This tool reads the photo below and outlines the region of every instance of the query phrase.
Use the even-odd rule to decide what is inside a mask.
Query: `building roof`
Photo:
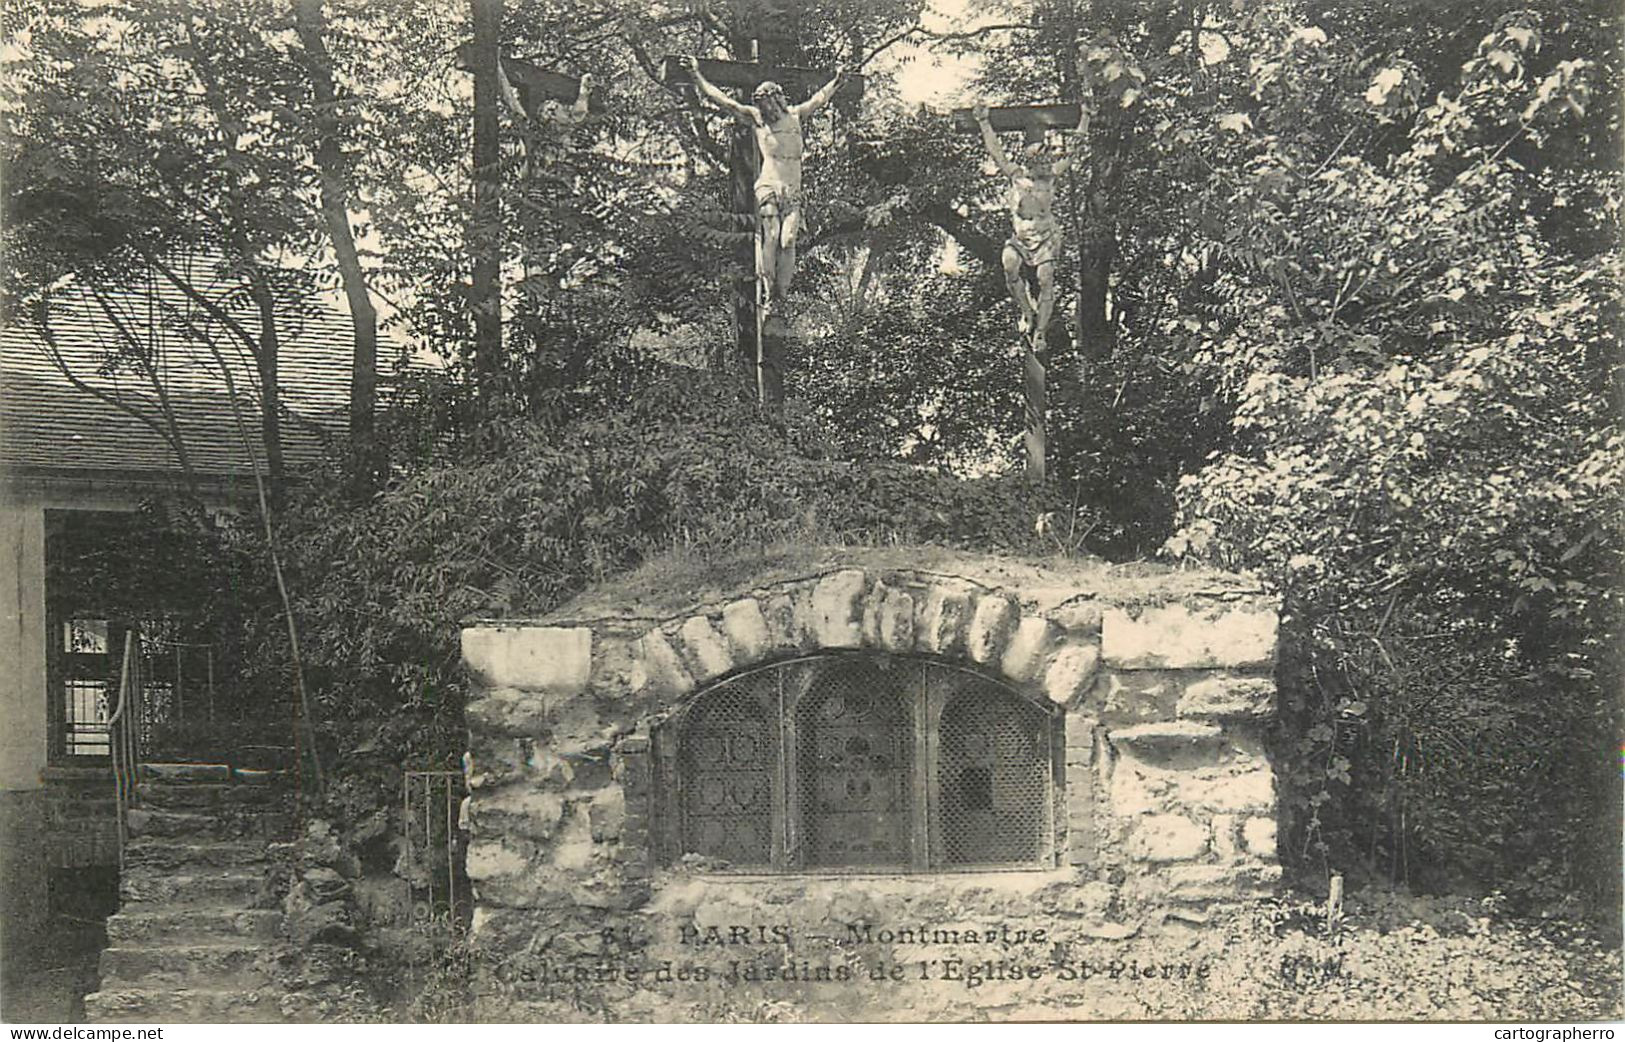
[[[0,331],[0,467],[16,472],[70,476],[179,474],[177,451],[157,428],[176,429],[198,477],[237,478],[252,473],[251,459],[234,419],[226,374],[228,368],[261,467],[266,456],[260,436],[261,401],[257,368],[246,347],[202,306],[156,272],[139,272],[110,289],[94,292],[70,278],[52,290],[47,340],[33,320],[23,316]],[[286,306],[277,315],[283,456],[289,468],[315,461],[330,441],[346,432],[353,336],[349,318],[340,304],[323,300],[315,306]],[[218,261],[194,258],[174,263],[208,299],[220,305],[252,335],[258,335],[259,315],[236,281],[220,276]]]

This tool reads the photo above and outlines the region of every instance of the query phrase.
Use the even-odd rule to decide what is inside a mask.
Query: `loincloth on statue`
[[[1059,258],[1063,237],[1061,226],[1053,219],[1043,222],[1032,222],[1015,219],[1015,231],[1005,244],[1015,250],[1025,266],[1036,268],[1047,263],[1055,263]]]
[[[778,215],[782,219],[799,210],[800,198],[800,190],[782,182],[770,181],[757,182],[755,189],[755,197],[758,208],[770,203],[777,205]]]

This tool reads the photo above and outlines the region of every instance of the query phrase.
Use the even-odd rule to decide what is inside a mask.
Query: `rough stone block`
[[[660,696],[679,697],[693,691],[695,683],[675,650],[659,631],[651,630],[639,641],[639,653],[633,667],[632,683],[635,690],[649,690]]]
[[[1267,718],[1274,715],[1276,686],[1272,679],[1253,677],[1220,677],[1202,679],[1187,686],[1177,705],[1177,714],[1182,717],[1209,718]]]
[[[879,621],[879,611],[890,589],[884,580],[878,580],[869,590],[863,601],[861,614],[860,629],[863,645],[867,647],[876,647],[880,646]]]
[[[1096,829],[1093,773],[1087,765],[1069,765],[1066,770],[1067,807],[1065,841],[1067,862],[1075,866],[1092,864],[1096,855]]]
[[[1131,835],[1130,852],[1136,860],[1155,862],[1189,860],[1200,856],[1208,850],[1209,834],[1205,827],[1180,814],[1148,815],[1137,823]]]
[[[1001,658],[1000,668],[1007,678],[1017,682],[1026,682],[1032,679],[1042,662],[1050,652],[1058,633],[1057,628],[1047,619],[1037,616],[1023,616],[1016,628]]]
[[[497,626],[465,627],[461,636],[463,663],[482,684],[489,687],[509,687],[563,693],[576,693],[586,688],[590,678],[592,653],[592,631],[583,627]]]
[[[862,644],[860,600],[863,594],[866,580],[865,573],[860,569],[847,569],[826,576],[819,581],[812,594],[810,629],[817,645],[826,648],[858,648]]]
[[[1100,601],[1092,599],[1069,600],[1046,613],[1050,619],[1063,629],[1074,635],[1098,635],[1101,631],[1104,608]]]
[[[512,688],[502,688],[489,691],[469,701],[465,708],[465,719],[472,730],[494,735],[517,736],[536,736],[546,733],[546,700],[539,693]]]
[[[920,608],[916,641],[918,649],[931,654],[951,655],[964,649],[966,627],[971,615],[970,597],[967,593],[938,585],[929,589]]]
[[[554,696],[549,699],[548,736],[546,747],[562,756],[579,760],[584,757],[600,760],[606,780],[608,775],[608,751],[618,730],[631,730],[629,721],[623,728],[618,722],[613,705],[599,702],[589,697],[568,697]]]
[[[1248,852],[1255,856],[1273,860],[1277,855],[1277,823],[1272,817],[1251,817],[1242,826],[1242,838]]]
[[[499,840],[476,839],[466,848],[465,869],[469,879],[476,882],[520,875],[528,870],[529,862],[527,858]]]
[[[1209,781],[1200,791],[1187,790],[1188,798],[1210,809],[1223,812],[1263,811],[1273,809],[1275,802],[1273,771],[1266,767]]]
[[[1165,772],[1148,770],[1132,759],[1124,758],[1119,760],[1111,776],[1111,809],[1113,814],[1122,817],[1156,813],[1167,809],[1173,786]]]
[[[1074,711],[1065,715],[1064,723],[1066,755],[1066,762],[1070,765],[1091,766],[1094,761],[1095,737],[1094,730],[1097,723],[1094,718]]]
[[[732,648],[734,660],[740,666],[752,664],[765,658],[773,642],[760,602],[753,598],[745,598],[731,602],[725,606],[722,613],[723,630]]]
[[[564,800],[556,793],[531,788],[514,786],[489,795],[483,795],[471,802],[470,811],[477,834],[482,836],[513,835],[544,842],[554,834],[563,816]],[[499,852],[489,856],[500,856]]]
[[[1267,897],[1280,883],[1283,876],[1283,868],[1278,864],[1248,866],[1242,874],[1241,881],[1244,888],[1244,895],[1250,897]]]
[[[1099,701],[1102,717],[1115,724],[1128,724],[1169,720],[1175,717],[1177,704],[1182,692],[1181,674],[1169,671],[1107,671],[1096,687],[1094,697]]]
[[[558,915],[553,911],[477,904],[471,922],[471,938],[481,951],[490,953],[503,952],[515,954],[530,954],[539,943],[557,932]]]
[[[1278,614],[1271,608],[1218,602],[1195,611],[1180,603],[1142,609],[1136,617],[1117,607],[1106,611],[1102,621],[1102,640],[1105,659],[1114,668],[1137,669],[1259,668],[1273,665],[1277,640]]]
[[[735,665],[732,653],[722,636],[705,616],[696,615],[689,618],[682,624],[679,633],[692,668],[691,675],[696,682],[703,683],[732,671]]]
[[[1214,744],[1221,740],[1223,735],[1221,728],[1215,725],[1190,721],[1170,721],[1159,723],[1151,723],[1116,729],[1110,731],[1110,739],[1114,744],[1151,752],[1163,752],[1169,749]]]
[[[1094,643],[1065,645],[1054,657],[1046,672],[1044,682],[1045,692],[1052,701],[1063,706],[1073,705],[1085,694],[1094,683],[1100,660],[1099,648]]]
[[[589,806],[588,811],[590,834],[594,842],[607,842],[619,839],[627,820],[627,808],[623,793],[618,789],[608,789],[601,793]]]
[[[789,592],[780,592],[768,597],[760,603],[767,626],[771,648],[777,651],[792,651],[802,648],[802,631],[797,622],[794,597]]]
[[[889,652],[900,653],[911,650],[914,643],[914,627],[915,607],[913,597],[906,591],[899,589],[887,589],[884,598],[876,609],[876,621],[878,646]]]
[[[969,658],[979,664],[995,663],[1002,655],[1011,633],[1019,617],[1019,608],[1012,599],[1002,594],[988,593],[978,599],[966,635],[966,651]]]
[[[1227,860],[1234,859],[1238,853],[1236,834],[1237,830],[1237,819],[1235,815],[1222,814],[1213,816],[1212,822],[1213,844],[1215,853],[1222,859]]]
[[[569,759],[560,755],[547,745],[528,741],[521,743],[525,764],[531,777],[538,783],[560,788],[572,783],[574,776],[574,769]]]
[[[1240,878],[1236,868],[1222,865],[1189,865],[1170,868],[1165,874],[1169,895],[1176,900],[1187,901],[1203,901],[1220,900],[1237,895]]]
[[[546,782],[561,777],[567,782],[568,766],[545,751],[545,746],[538,747],[534,737],[517,737],[491,734],[477,728],[470,728],[470,748],[465,756],[464,771],[470,789],[495,788],[519,779],[534,779]]]

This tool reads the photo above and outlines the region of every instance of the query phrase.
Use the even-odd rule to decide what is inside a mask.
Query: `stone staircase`
[[[281,838],[290,825],[291,798],[282,771],[237,769],[225,764],[147,764],[141,765],[142,782],[128,816],[130,838],[120,885],[121,908],[106,921],[108,945],[100,957],[100,990],[85,997],[87,1019],[116,1022],[266,1022],[280,1020],[274,944],[283,917],[269,888],[268,842]]]

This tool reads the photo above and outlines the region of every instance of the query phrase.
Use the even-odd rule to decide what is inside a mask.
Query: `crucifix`
[[[528,118],[552,121],[567,111],[574,117],[570,122],[577,122],[590,111],[601,111],[601,101],[590,97],[591,76],[583,75],[579,80],[522,59],[503,57],[500,61],[499,70],[504,86],[504,100],[511,108],[516,107]]]
[[[773,413],[782,406],[784,364],[789,330],[786,320],[787,295],[794,272],[797,239],[801,221],[800,205],[803,141],[801,121],[846,90],[862,93],[862,78],[791,66],[673,56],[666,59],[661,77],[668,83],[692,83],[706,99],[737,117],[730,157],[731,202],[734,214],[751,214],[754,232],[748,256],[754,276],[747,286],[735,285],[736,342],[742,358],[754,358],[758,400]],[[752,104],[741,103],[720,90],[721,86],[751,90]],[[790,97],[806,98],[792,104]]]
[[[589,73],[579,79],[557,72],[523,59],[499,56],[497,78],[502,103],[515,116],[560,139],[564,138],[592,112],[602,112],[602,100],[592,96],[592,78]],[[460,69],[473,70],[474,47],[470,42],[459,47],[456,52]],[[531,159],[527,145],[525,179],[529,180]],[[544,150],[558,142],[543,142]]]
[[[1072,130],[1085,141],[1088,127],[1087,111],[1079,104],[1004,107],[995,109],[980,105],[954,113],[957,128],[977,130],[1001,174],[1009,180],[1008,200],[1013,232],[1003,247],[1001,258],[1008,290],[1018,309],[1018,329],[1023,339],[1026,472],[1031,479],[1042,482],[1046,471],[1046,373],[1044,359],[1052,335],[1065,336],[1064,322],[1054,322],[1054,277],[1063,242],[1062,227],[1055,214],[1056,180],[1076,163],[1075,144],[1055,156],[1034,148],[1013,160],[998,139],[999,130],[1020,130],[1029,146],[1040,145],[1048,127]]]

